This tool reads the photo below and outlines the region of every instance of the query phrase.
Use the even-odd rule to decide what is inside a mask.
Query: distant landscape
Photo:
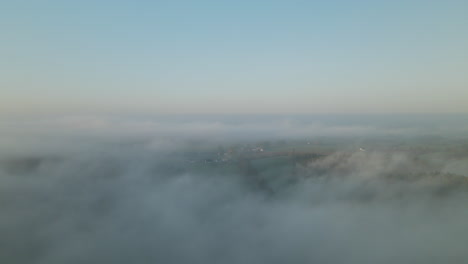
[[[0,264],[462,264],[468,261],[468,1],[453,0],[433,1],[411,0],[374,1],[208,0],[100,1],[29,0],[0,2]]]
[[[224,263],[307,263],[311,261],[347,263],[439,263],[446,260],[455,261],[466,258],[468,178],[468,141],[464,116],[442,117],[448,129],[428,130],[426,120],[441,120],[435,116],[412,116],[410,122],[400,117],[383,127],[370,116],[350,116],[354,123],[346,123],[347,118],[315,116],[262,116],[254,120],[240,116],[193,116],[189,119],[153,117],[75,116],[4,119],[1,131],[0,174],[0,198],[3,216],[0,221],[2,253],[0,259],[1,263],[96,263],[100,261],[111,263],[205,263],[214,261]]]

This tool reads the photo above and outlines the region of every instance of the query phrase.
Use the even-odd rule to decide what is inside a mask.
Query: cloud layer
[[[468,260],[466,251],[468,212],[467,208],[466,157],[443,148],[420,155],[411,151],[339,151],[323,158],[298,162],[277,162],[267,166],[261,161],[251,162],[258,171],[253,174],[205,165],[197,169],[187,164],[186,155],[194,137],[203,140],[201,144],[217,146],[226,135],[234,135],[226,141],[257,141],[267,129],[277,138],[318,137],[312,131],[328,134],[335,130],[337,139],[341,136],[353,141],[351,136],[382,131],[387,137],[392,133],[381,128],[355,129],[362,126],[321,126],[270,121],[270,126],[253,122],[237,123],[218,123],[203,121],[181,122],[171,126],[167,121],[154,122],[140,121],[125,122],[83,119],[40,120],[4,124],[0,165],[0,243],[2,263],[257,263],[458,263]],[[315,129],[298,132],[294,129],[310,126]],[[17,129],[28,126],[35,129],[31,131]],[[13,143],[6,139],[17,138]]]

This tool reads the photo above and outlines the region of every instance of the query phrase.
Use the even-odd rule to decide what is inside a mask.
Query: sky
[[[5,1],[0,4],[0,110],[4,113],[43,112],[102,112],[203,113],[468,113],[468,2],[451,0],[441,1],[337,1],[261,1],[257,0],[221,1],[117,1]]]

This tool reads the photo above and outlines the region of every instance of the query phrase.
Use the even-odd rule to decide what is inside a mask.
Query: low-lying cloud
[[[468,230],[466,155],[458,148],[454,151],[446,147],[423,146],[424,152],[403,147],[397,149],[377,147],[361,150],[349,147],[363,142],[362,136],[399,136],[396,141],[406,142],[421,130],[417,127],[401,127],[390,129],[368,123],[364,125],[302,123],[283,119],[256,122],[188,121],[109,120],[97,118],[67,118],[4,122],[0,149],[0,263],[11,263],[293,263],[460,263],[468,260],[466,249]],[[219,164],[190,163],[186,153],[203,152],[224,142],[228,145],[266,140],[310,138],[333,136],[332,142],[345,138],[344,148],[320,158],[292,161],[288,158],[265,166],[265,161],[251,161],[250,165],[256,168],[254,173],[240,169],[237,160],[231,160],[231,165]]]

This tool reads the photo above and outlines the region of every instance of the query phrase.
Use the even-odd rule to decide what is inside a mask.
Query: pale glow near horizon
[[[205,1],[155,1],[151,3],[134,3],[130,1],[82,1],[78,2],[52,1],[3,4],[0,13],[1,44],[0,78],[0,112],[18,112],[144,111],[160,113],[425,113],[468,112],[468,3],[455,1],[328,1],[323,3],[284,1],[247,1],[225,2]]]

